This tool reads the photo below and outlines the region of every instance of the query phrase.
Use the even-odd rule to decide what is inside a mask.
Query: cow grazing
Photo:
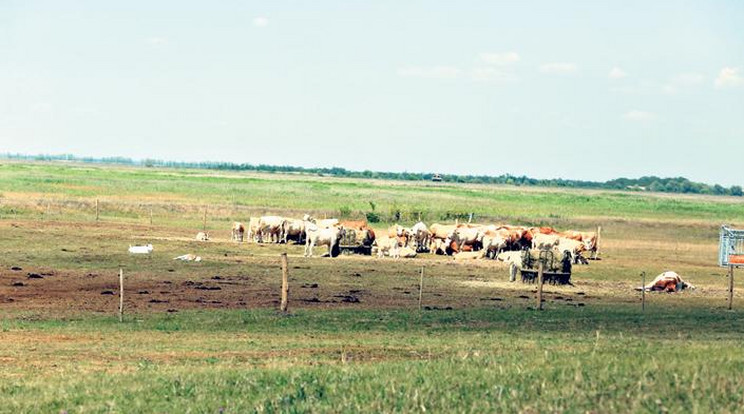
[[[673,292],[678,292],[685,289],[696,289],[695,286],[683,280],[676,272],[671,271],[667,271],[657,276],[654,280],[645,286],[636,288],[636,290],[656,291],[672,293]]]
[[[566,238],[582,242],[584,245],[586,251],[596,251],[597,236],[597,232],[584,232],[569,230],[562,233],[561,235]]]
[[[200,241],[208,241],[209,239],[209,234],[206,232],[198,232],[195,238],[195,240]]]
[[[385,236],[378,238],[375,242],[377,249],[377,254],[378,258],[382,258],[386,255],[396,259],[400,257],[400,243],[397,237],[390,237]]]
[[[258,240],[259,228],[259,224],[260,218],[258,217],[250,217],[248,227],[248,240],[255,242],[259,241]]]
[[[584,264],[588,264],[588,261],[584,258],[583,254],[586,250],[585,245],[583,242],[573,239],[569,239],[564,237],[560,237],[556,249],[562,254],[568,252],[571,258],[572,263],[577,264],[581,263]]]
[[[323,228],[310,221],[305,221],[305,230],[306,234],[305,253],[304,253],[306,257],[312,257],[314,247],[320,245],[327,245],[328,247],[329,257],[334,257],[334,251],[337,250],[340,240],[344,234],[344,228],[341,226],[335,226]]]
[[[410,233],[409,235],[409,230],[402,226],[396,224],[389,228],[387,233],[388,237],[393,237],[397,238],[402,246],[406,246],[408,244]]]
[[[152,244],[146,244],[148,245],[140,246],[131,246],[130,244],[128,251],[132,254],[151,254],[153,250],[153,248]]]
[[[298,243],[304,243],[305,239],[305,225],[303,220],[295,219],[286,219],[284,225],[285,227],[283,233],[283,242],[286,243],[291,239],[296,241]]]
[[[454,246],[455,251],[476,251],[480,250],[484,236],[480,230],[480,226],[475,227],[466,224],[456,225],[455,230],[451,233],[445,241],[446,246],[447,245],[453,246],[452,242],[454,242]]]
[[[507,249],[511,236],[508,230],[500,229],[502,230],[491,231],[489,230],[485,231],[482,240],[482,245],[485,256],[495,258],[498,254]]]
[[[429,227],[430,235],[430,251],[437,254],[446,254],[450,243],[445,243],[445,242],[456,228],[456,225],[446,225],[435,223]]]
[[[286,221],[285,217],[275,216],[263,216],[259,218],[258,233],[259,242],[264,242],[265,238],[271,243],[280,243],[284,238],[285,223]]]
[[[235,241],[239,242],[243,242],[244,238],[245,231],[245,227],[242,223],[238,222],[234,222],[232,228],[231,232],[232,234],[232,240]]]

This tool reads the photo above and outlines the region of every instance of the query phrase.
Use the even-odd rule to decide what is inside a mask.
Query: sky
[[[534,177],[597,180],[648,175],[677,176],[730,186],[744,185],[744,1],[708,1],[332,1],[70,1],[0,0],[0,152],[118,156],[187,161],[222,161],[366,170],[498,175],[507,173]]]

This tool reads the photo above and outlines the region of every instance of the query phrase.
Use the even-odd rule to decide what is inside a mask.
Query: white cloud
[[[451,79],[459,77],[461,72],[459,68],[448,66],[418,67],[420,66],[406,66],[398,69],[397,74],[402,77],[414,77],[432,79]]]
[[[497,53],[493,53],[485,52],[479,54],[479,59],[482,63],[494,65],[507,65],[519,62],[521,57],[515,52]]]
[[[575,73],[577,69],[577,65],[573,63],[559,62],[550,63],[544,64],[540,67],[540,71],[547,74],[570,74]]]
[[[166,38],[160,37],[150,37],[146,39],[146,43],[153,47],[163,47],[168,45],[170,41]]]
[[[508,82],[518,80],[517,76],[512,73],[491,67],[477,67],[472,70],[470,74],[473,81],[480,82]]]
[[[630,121],[643,122],[653,121],[656,118],[656,114],[650,112],[638,110],[632,110],[623,114],[623,118]]]
[[[628,75],[625,71],[618,67],[613,67],[607,76],[611,79],[619,79],[626,78]]]
[[[253,19],[252,22],[255,27],[262,28],[268,26],[269,22],[268,18],[261,16]]]
[[[714,83],[717,88],[731,87],[735,87],[744,85],[744,78],[740,73],[740,69],[738,68],[724,67],[720,72]]]

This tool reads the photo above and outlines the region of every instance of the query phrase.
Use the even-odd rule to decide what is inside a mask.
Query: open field
[[[226,173],[33,163],[0,163],[0,348],[0,412],[194,411],[199,412],[404,411],[641,412],[738,412],[744,404],[743,295],[736,291],[734,311],[726,311],[726,272],[716,266],[718,228],[721,223],[744,224],[744,202],[734,198],[648,196],[627,193],[446,184],[357,181],[310,176]],[[371,212],[380,216],[379,230],[397,216],[407,225],[420,216],[428,223],[450,221],[474,212],[477,222],[498,221],[588,230],[603,225],[602,260],[575,268],[573,287],[546,286],[546,311],[534,311],[534,286],[508,282],[506,266],[490,261],[456,263],[447,257],[425,255],[402,261],[367,257],[303,258],[302,247],[229,242],[229,223],[267,213],[299,216],[307,211],[315,215],[359,217]],[[665,270],[675,270],[699,288],[689,293],[648,295],[647,310],[642,315],[637,287],[643,270],[651,277]],[[280,282],[279,253],[290,254],[290,316],[277,315]],[[118,324],[117,271],[126,273],[126,317]],[[156,246],[152,257],[131,257],[125,247],[150,242]],[[201,243],[191,240],[202,225],[205,204],[212,241]],[[425,266],[424,312],[417,311],[420,266]],[[186,252],[202,255],[204,262],[186,263],[170,260]],[[99,199],[100,221],[95,221],[95,199]]]

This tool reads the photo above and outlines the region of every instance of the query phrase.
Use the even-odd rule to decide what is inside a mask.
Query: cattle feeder
[[[744,229],[734,229],[727,226],[723,225],[720,232],[719,247],[719,266],[724,267],[728,267],[728,276],[729,280],[728,293],[728,307],[731,311],[733,307],[734,275],[734,268],[744,266]]]
[[[571,281],[572,261],[570,253],[565,252],[560,260],[557,260],[552,250],[539,250],[536,252],[537,256],[529,250],[524,250],[522,254],[522,266],[520,270],[521,278],[523,283],[536,283],[538,280],[539,264],[543,263],[543,281],[555,285],[572,285]]]

